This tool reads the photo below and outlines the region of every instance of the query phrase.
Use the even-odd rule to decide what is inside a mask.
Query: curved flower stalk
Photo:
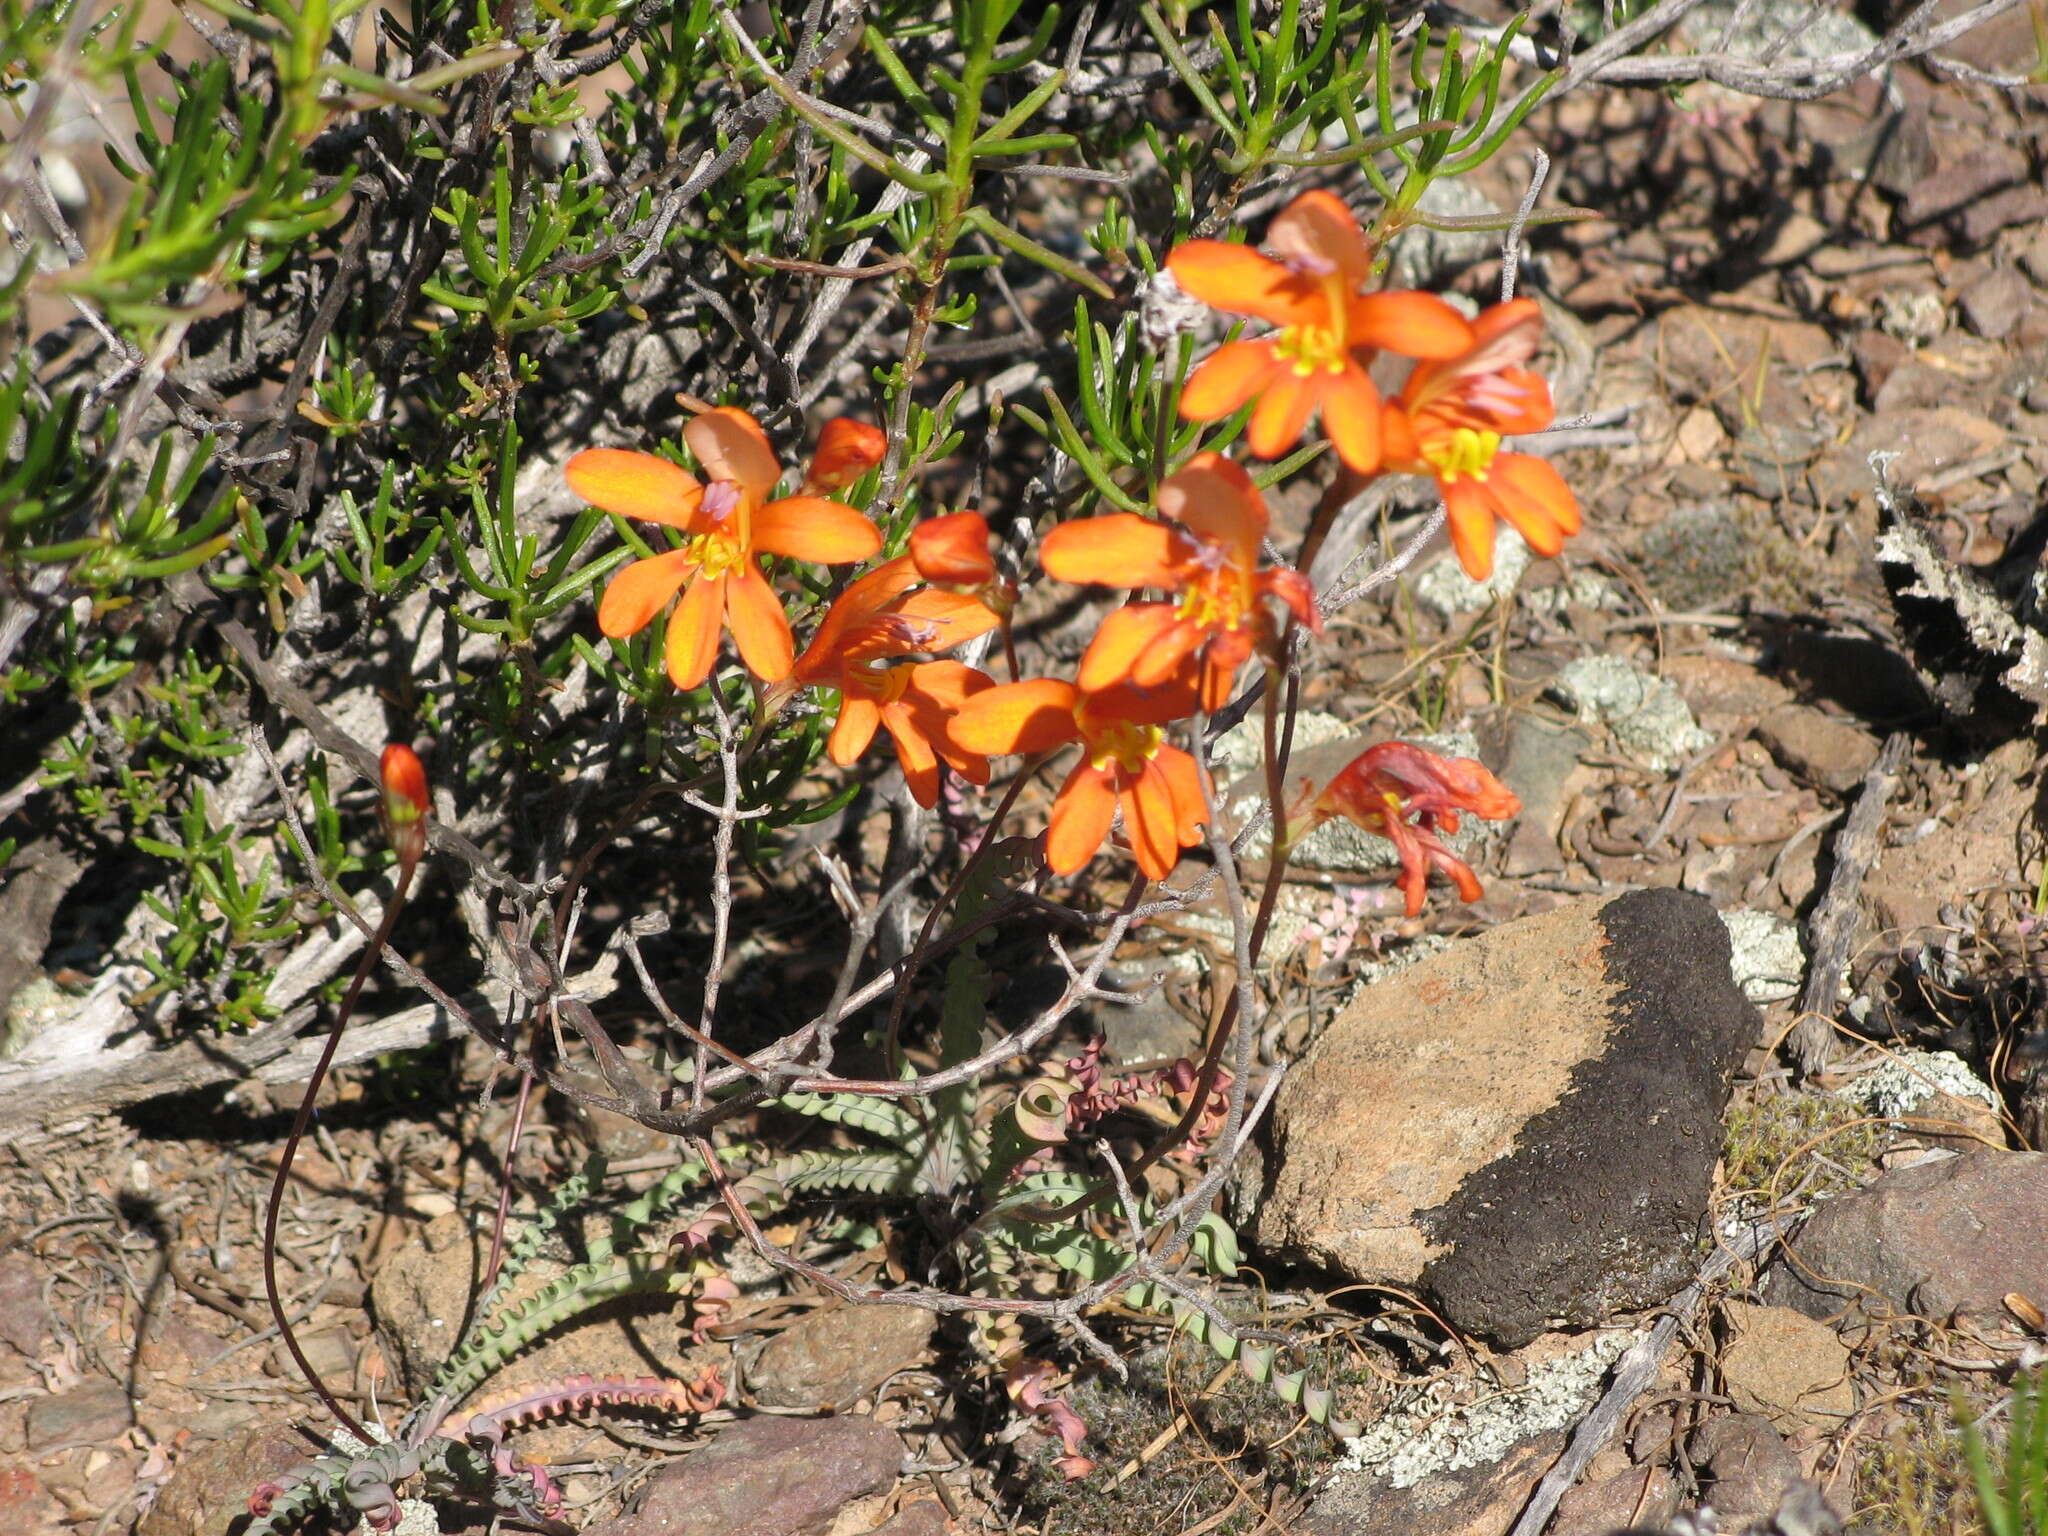
[[[1299,440],[1312,414],[1320,413],[1322,425],[1346,466],[1369,475],[1381,466],[1380,396],[1367,370],[1376,349],[1423,359],[1455,358],[1473,346],[1470,324],[1440,297],[1415,291],[1364,292],[1372,276],[1373,253],[1349,208],[1329,191],[1303,192],[1276,217],[1267,232],[1271,258],[1243,245],[1207,240],[1187,240],[1168,254],[1167,266],[1184,291],[1214,308],[1267,321],[1278,328],[1274,336],[1229,342],[1210,355],[1190,377],[1180,399],[1180,413],[1189,420],[1215,421],[1256,398],[1246,438],[1255,455],[1276,458]]]
[[[1476,901],[1483,896],[1483,886],[1468,865],[1442,842],[1439,833],[1455,833],[1465,812],[1486,820],[1504,820],[1520,813],[1520,799],[1475,759],[1443,757],[1407,742],[1393,741],[1372,746],[1340,772],[1300,816],[1289,816],[1302,834],[1338,815],[1393,843],[1401,867],[1398,881],[1408,918],[1420,915],[1431,868],[1440,870],[1455,883],[1462,901]]]
[[[881,537],[870,519],[841,503],[809,493],[770,501],[782,469],[760,426],[744,411],[722,406],[696,417],[682,433],[709,479],[708,485],[665,459],[629,450],[591,449],[571,457],[563,473],[576,494],[607,511],[681,530],[684,546],[633,563],[612,579],[599,606],[599,627],[611,639],[635,634],[681,591],[666,631],[666,662],[670,679],[682,690],[700,686],[715,664],[721,628],[729,628],[742,661],[762,682],[779,682],[791,672],[796,649],[788,620],[757,564],[759,555],[780,555],[827,564],[861,561],[880,551]]]
[[[826,747],[833,762],[847,767],[867,750],[879,728],[889,731],[912,796],[927,809],[936,804],[939,788],[938,762],[943,761],[977,786],[989,782],[988,758],[958,749],[946,738],[945,721],[971,696],[994,685],[984,673],[956,661],[901,661],[912,653],[940,651],[976,638],[996,626],[998,617],[976,598],[936,587],[917,588],[921,577],[909,554],[884,563],[851,585],[834,603],[790,675],[794,684],[839,689],[842,702]]]
[[[1178,861],[1180,849],[1198,844],[1207,815],[1198,766],[1188,752],[1165,743],[1163,725],[1194,712],[1193,686],[1179,682],[1154,691],[1127,685],[1091,693],[1060,679],[1029,679],[984,690],[963,702],[947,733],[957,748],[986,755],[1043,753],[1076,741],[1084,753],[1054,798],[1044,856],[1054,874],[1071,874],[1086,865],[1108,835],[1119,806],[1136,863],[1148,878],[1163,879]],[[1104,642],[1099,635],[1089,654]]]
[[[1157,503],[1168,524],[1122,512],[1063,524],[1046,533],[1039,558],[1047,573],[1062,581],[1138,588],[1153,587],[1180,594],[1177,603],[1132,603],[1108,615],[1082,666],[1077,682],[1084,692],[1099,692],[1127,681],[1148,690],[1179,680],[1194,682],[1202,709],[1213,712],[1227,703],[1235,674],[1254,651],[1269,651],[1276,634],[1263,600],[1277,597],[1316,635],[1323,628],[1308,579],[1289,567],[1257,568],[1270,516],[1262,496],[1243,468],[1220,453],[1201,453],[1162,484]]]
[[[1498,452],[1502,437],[1542,430],[1555,416],[1546,382],[1523,366],[1533,357],[1541,338],[1541,313],[1534,300],[1520,299],[1490,307],[1473,322],[1473,346],[1456,358],[1418,363],[1398,396],[1382,412],[1384,456],[1388,470],[1434,476],[1446,503],[1453,545],[1467,574],[1481,582],[1491,574],[1496,518],[1510,522],[1538,554],[1553,558],[1582,524],[1576,499],[1555,467],[1537,456]]]

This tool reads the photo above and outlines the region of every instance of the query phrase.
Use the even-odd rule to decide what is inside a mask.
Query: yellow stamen
[[[686,541],[685,548],[689,561],[705,577],[714,578],[726,575],[741,565],[747,554],[740,541],[725,531],[716,530],[697,535]]]
[[[1099,770],[1115,765],[1128,774],[1137,775],[1157,752],[1164,739],[1163,727],[1155,725],[1139,725],[1128,722],[1115,722],[1094,736],[1089,743],[1089,759],[1091,766]]]
[[[1462,476],[1483,482],[1501,442],[1500,434],[1494,431],[1461,426],[1452,430],[1447,436],[1435,437],[1421,446],[1420,453],[1436,470],[1440,481],[1448,485]]]
[[[1328,326],[1302,325],[1284,328],[1275,340],[1275,349],[1278,356],[1289,363],[1297,376],[1306,378],[1319,371],[1335,374],[1343,373],[1346,362],[1346,351],[1342,331]]]

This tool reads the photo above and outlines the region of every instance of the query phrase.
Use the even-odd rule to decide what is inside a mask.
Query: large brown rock
[[[1760,1019],[1730,976],[1727,931],[1705,899],[1667,889],[1571,906],[1514,922],[1414,966],[1358,994],[1284,1084],[1275,1106],[1272,1151],[1254,1235],[1262,1245],[1366,1284],[1423,1285],[1456,1326],[1516,1346],[1555,1322],[1588,1324],[1619,1308],[1660,1303],[1690,1278],[1733,1068],[1759,1035]]]
[[[2008,1292],[2048,1297],[2048,1154],[1975,1148],[1884,1174],[1863,1189],[1824,1204],[1790,1242],[1791,1263],[1774,1268],[1766,1285],[1765,1300],[1797,1308],[1811,1317],[1827,1319],[1861,1301],[1867,1309],[1942,1319],[1956,1313],[1998,1318]]]
[[[893,1489],[904,1452],[896,1434],[869,1417],[844,1416],[818,1419],[772,1417],[741,1421],[724,1430],[709,1446],[653,1477],[634,1512],[586,1529],[585,1536],[809,1536],[826,1531],[851,1503]]]
[[[837,1305],[821,1306],[770,1339],[761,1350],[749,1375],[755,1401],[770,1407],[817,1409],[844,1407],[881,1386],[890,1376],[922,1359],[937,1318],[931,1313],[912,1307]]]

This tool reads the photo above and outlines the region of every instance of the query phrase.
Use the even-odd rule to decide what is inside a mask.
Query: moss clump
[[[1882,1438],[1866,1442],[1856,1465],[1855,1509],[1850,1522],[1851,1531],[1886,1536],[1971,1536],[1984,1529],[1964,1444],[1949,1406],[1936,1400],[1916,1407],[1894,1420]]]
[[[1723,1153],[1726,1189],[1735,1193],[1775,1189],[1780,1195],[1798,1187],[1808,1194],[1846,1192],[1867,1182],[1888,1135],[1882,1122],[1869,1118],[1859,1106],[1823,1093],[1780,1093],[1740,1103],[1729,1111]]]

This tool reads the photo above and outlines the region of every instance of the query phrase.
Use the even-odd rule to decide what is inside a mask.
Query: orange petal
[[[1188,619],[1179,619],[1174,623],[1162,629],[1134,660],[1129,673],[1132,682],[1146,689],[1158,688],[1188,674],[1191,659],[1215,633],[1211,628]],[[1229,679],[1225,676],[1219,687],[1227,690]]]
[[[1059,524],[1045,534],[1040,544],[1040,563],[1048,575],[1065,583],[1176,589],[1181,583],[1176,570],[1179,538],[1173,528],[1131,513],[1116,513]]]
[[[1333,193],[1318,189],[1301,193],[1270,223],[1265,244],[1286,262],[1291,261],[1301,268],[1334,268],[1348,293],[1355,293],[1372,279],[1372,255],[1356,218],[1347,205]]]
[[[974,784],[986,784],[991,774],[987,756],[964,751],[951,738],[950,727],[964,701],[996,686],[985,673],[955,661],[943,660],[914,664],[909,684],[902,694],[901,703],[945,761]]]
[[[1327,302],[1320,283],[1303,277],[1245,245],[1206,240],[1189,240],[1172,249],[1167,258],[1167,267],[1185,293],[1220,310],[1253,316],[1280,325],[1327,322]]]
[[[1470,478],[1462,478],[1444,489],[1452,543],[1464,570],[1475,581],[1486,581],[1492,573],[1495,535],[1495,516],[1491,501],[1480,484]]]
[[[1120,797],[1124,814],[1124,829],[1141,872],[1158,881],[1170,873],[1179,856],[1178,826],[1172,787],[1153,759],[1147,759],[1137,774],[1125,779]]]
[[[1166,746],[1155,755],[1154,761],[1171,789],[1177,831],[1176,838],[1180,846],[1196,846],[1202,839],[1201,828],[1206,824],[1209,812],[1203,793],[1200,769],[1190,754],[1178,748]]]
[[[1263,458],[1277,458],[1293,447],[1301,437],[1320,391],[1320,380],[1286,369],[1276,374],[1254,408],[1247,432],[1247,445],[1254,454]]]
[[[993,687],[976,694],[962,704],[947,734],[964,751],[982,755],[1041,752],[1077,738],[1079,731],[1073,712],[1079,696],[1073,685],[1060,680],[1039,678]]]
[[[1323,623],[1312,581],[1291,567],[1277,566],[1259,576],[1259,588],[1262,593],[1279,598],[1303,626],[1319,637],[1323,634]]]
[[[842,695],[841,709],[826,743],[828,754],[833,762],[842,767],[851,765],[866,751],[881,720],[881,710],[874,700],[849,693]]]
[[[882,708],[882,720],[894,743],[906,784],[917,803],[928,810],[936,804],[939,786],[938,759],[931,742],[927,740],[916,715],[899,701]]]
[[[724,611],[726,578],[700,576],[688,585],[680,602],[668,619],[666,639],[667,671],[678,689],[691,690],[702,684],[710,672],[718,652],[721,619]]]
[[[613,577],[605,589],[597,614],[600,631],[613,639],[629,636],[644,628],[687,580],[692,569],[686,550],[676,550],[633,562]]]
[[[1166,603],[1136,603],[1114,610],[1105,616],[1081,661],[1077,677],[1078,686],[1084,694],[1098,694],[1128,679],[1136,662],[1164,632],[1180,623],[1177,605]]]
[[[1279,359],[1271,340],[1240,340],[1223,344],[1196,368],[1184,387],[1179,404],[1180,415],[1186,420],[1211,421],[1229,415],[1262,390],[1275,372],[1287,366]]]
[[[1381,467],[1382,445],[1380,398],[1367,372],[1352,363],[1339,378],[1326,387],[1322,404],[1322,425],[1345,465],[1362,474],[1376,474]]]
[[[841,563],[868,559],[881,550],[881,536],[872,521],[844,504],[821,497],[800,495],[771,502],[755,511],[752,522],[752,545],[757,551],[826,564]]]
[[[805,484],[807,489],[825,491],[841,489],[857,480],[869,469],[880,463],[886,454],[887,435],[876,426],[853,418],[840,417],[828,421],[822,429]]]
[[[726,576],[726,618],[740,655],[748,670],[763,682],[777,682],[789,676],[794,660],[793,636],[778,599],[752,561],[747,559]]]
[[[702,494],[695,477],[666,459],[630,450],[592,449],[576,453],[564,466],[564,477],[573,492],[587,502],[617,514],[685,529]]]
[[[1487,486],[1500,513],[1520,532],[1533,550],[1548,558],[1560,553],[1564,538],[1579,531],[1581,524],[1577,501],[1561,474],[1547,461],[1530,455],[1498,454],[1489,468]]]
[[[1071,874],[1087,864],[1109,832],[1117,801],[1110,770],[1094,769],[1085,758],[1068,776],[1052,807],[1047,832],[1046,863],[1056,874]]]
[[[697,459],[707,479],[735,482],[752,501],[762,501],[774,491],[783,469],[763,430],[751,415],[734,407],[718,407],[695,418],[683,428],[683,439]]]
[[[1235,461],[1219,453],[1207,452],[1197,455],[1160,485],[1157,502],[1161,514],[1182,524],[1202,540],[1224,545],[1242,567],[1256,564],[1259,544],[1270,521],[1267,506],[1249,474]]]
[[[881,564],[852,583],[835,599],[794,668],[794,675],[806,683],[823,683],[838,675],[847,642],[874,616],[915,585],[918,577],[907,555]]]
[[[1425,292],[1401,290],[1362,295],[1352,300],[1348,336],[1352,345],[1388,350],[1419,359],[1453,359],[1468,351],[1474,343],[1473,325],[1441,298]]]
[[[1534,357],[1541,340],[1542,320],[1540,308],[1535,300],[1524,298],[1488,306],[1471,322],[1474,338],[1471,348],[1459,361],[1459,373],[1495,372],[1520,368]]]
[[[1432,474],[1431,467],[1419,457],[1419,446],[1412,416],[1403,404],[1391,401],[1383,403],[1380,414],[1380,435],[1383,467],[1403,473]]]
[[[995,578],[998,573],[990,553],[990,536],[987,522],[979,512],[964,511],[923,520],[912,529],[908,549],[917,571],[926,581],[966,587],[978,587]]]
[[[931,625],[937,632],[931,640],[908,648],[929,651],[944,650],[976,638],[997,626],[998,617],[975,597],[940,589],[925,589],[903,599],[896,609],[912,625]]]

